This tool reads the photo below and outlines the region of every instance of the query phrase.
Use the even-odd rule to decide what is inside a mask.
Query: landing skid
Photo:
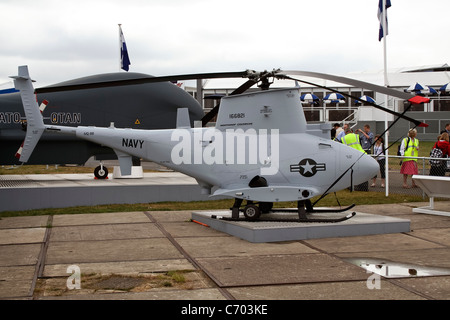
[[[336,213],[348,211],[356,205],[353,204],[343,209],[314,209],[310,201],[308,200],[298,201],[297,209],[274,209],[267,203],[254,204],[252,201],[247,201],[246,207],[242,208],[241,207],[243,200],[241,199],[236,199],[232,209],[232,217],[222,217],[221,220],[232,221],[249,221],[272,222],[315,222],[332,223],[341,222],[349,219],[356,215],[355,211],[343,217],[335,218],[318,218],[308,217],[306,213]],[[298,215],[298,219],[290,218],[291,219],[281,218],[260,218],[264,209],[264,213],[289,212],[296,212]],[[244,218],[239,216],[239,212],[243,212]]]
[[[296,219],[294,218],[289,219],[267,218],[261,218],[257,220],[250,220],[244,217],[237,218],[237,219],[230,217],[224,217],[220,218],[221,220],[230,221],[240,221],[263,222],[284,222],[317,223],[336,223],[348,220],[349,219],[356,215],[356,214],[357,213],[353,212],[352,213],[347,215],[343,217],[337,218],[301,218]]]
[[[338,209],[316,209],[312,208],[310,209],[306,208],[306,212],[309,213],[338,213],[347,211],[351,209],[356,205],[354,204],[344,208]],[[297,212],[298,209],[273,209],[269,212]]]

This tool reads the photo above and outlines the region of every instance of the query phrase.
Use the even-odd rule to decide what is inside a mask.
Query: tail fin
[[[39,140],[45,128],[40,110],[35,97],[32,81],[29,75],[27,66],[20,66],[18,69],[18,76],[12,76],[15,84],[15,89],[20,91],[22,101],[27,121],[27,130],[25,139],[20,151],[16,154],[21,162],[27,162]]]

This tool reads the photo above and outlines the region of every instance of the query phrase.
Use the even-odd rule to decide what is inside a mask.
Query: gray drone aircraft
[[[344,189],[365,182],[375,175],[379,168],[378,164],[372,157],[355,149],[331,140],[326,124],[307,125],[303,111],[298,87],[236,94],[221,99],[215,127],[192,127],[188,108],[178,108],[176,129],[119,129],[112,123],[107,127],[79,126],[75,127],[45,124],[35,97],[33,85],[26,66],[22,66],[14,80],[16,88],[20,93],[27,121],[26,139],[18,153],[20,162],[27,162],[44,132],[58,136],[73,136],[86,141],[111,148],[118,157],[122,175],[131,174],[132,156],[155,162],[195,178],[205,194],[228,196],[235,199],[232,211],[232,219],[239,219],[239,211],[243,212],[246,219],[258,220],[261,213],[272,210],[273,202],[297,201],[299,221],[316,221],[305,214],[314,210],[309,202],[311,198]],[[293,79],[277,69],[270,73],[247,72],[250,80],[239,90],[259,80],[265,88],[268,76]],[[357,84],[405,98],[414,103],[426,102],[426,98],[418,97],[365,83]],[[354,213],[345,217],[325,221],[341,221],[352,217]],[[402,115],[398,115],[422,126],[427,125]],[[355,80],[341,78],[340,80],[350,82]],[[241,209],[243,200],[247,200],[245,207]],[[61,88],[57,90],[68,90],[72,87]],[[309,72],[291,71],[298,74]],[[212,187],[217,188],[212,194]]]

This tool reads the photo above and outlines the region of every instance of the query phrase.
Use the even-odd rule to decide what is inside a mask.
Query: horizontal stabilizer
[[[42,116],[35,96],[32,81],[29,75],[27,66],[20,66],[18,70],[18,76],[11,76],[14,80],[15,88],[20,91],[22,102],[27,120],[27,130],[24,142],[16,155],[17,157],[19,154],[19,160],[22,162],[27,162],[45,129]]]

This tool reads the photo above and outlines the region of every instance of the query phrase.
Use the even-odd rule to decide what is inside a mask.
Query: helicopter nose
[[[353,185],[358,185],[362,183],[366,182],[376,176],[379,170],[379,165],[377,161],[369,155],[365,154],[361,155],[358,151],[360,157],[353,167],[351,172]]]
[[[366,154],[360,159],[359,164],[359,168],[360,174],[364,176],[364,181],[366,181],[374,177],[378,172],[380,168],[378,162],[372,157]]]

